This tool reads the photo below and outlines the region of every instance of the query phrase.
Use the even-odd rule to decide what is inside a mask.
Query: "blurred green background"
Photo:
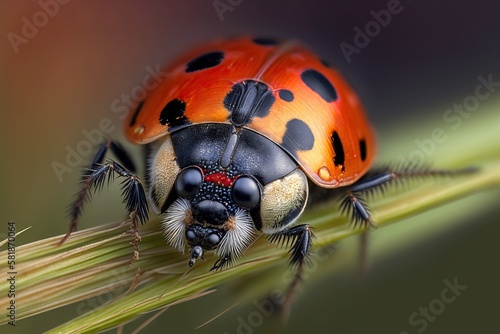
[[[81,168],[75,168],[58,178],[53,168],[54,161],[65,164],[68,146],[74,150],[85,137],[82,131],[97,129],[102,119],[109,118],[115,129],[108,136],[122,139],[120,115],[113,112],[112,104],[124,94],[130,94],[148,73],[147,68],[165,64],[186,48],[217,37],[245,34],[300,39],[342,72],[359,94],[380,137],[381,161],[392,161],[416,149],[414,141],[428,138],[435,127],[450,128],[442,119],[445,111],[474,93],[480,75],[500,80],[500,21],[500,3],[492,1],[400,1],[399,12],[348,62],[339,47],[342,42],[354,44],[355,30],[374,20],[373,14],[394,5],[395,1],[266,1],[262,0],[178,1],[70,1],[55,8],[52,1],[3,1],[0,5],[1,56],[0,107],[0,206],[1,236],[6,234],[8,220],[16,220],[18,228],[33,227],[17,241],[23,243],[67,232],[67,209],[76,190]],[[498,202],[499,191],[479,195],[472,201],[461,200],[450,205],[450,212],[462,211],[458,215],[428,221],[423,214],[411,220],[415,223],[398,225],[372,233],[370,239],[372,259],[369,275],[360,281],[357,269],[357,242],[353,239],[339,245],[339,250],[307,281],[297,302],[287,332],[390,333],[416,333],[420,326],[410,326],[408,316],[440,296],[445,279],[467,285],[467,290],[427,327],[425,333],[495,333],[499,275],[497,257],[500,232],[500,207],[492,204],[468,216],[468,204]],[[170,329],[175,332],[193,332],[194,328],[234,303],[233,287],[221,287],[221,292],[171,309],[154,321],[147,330]],[[81,220],[81,228],[124,218],[118,187],[97,195]],[[251,303],[243,303],[199,331],[209,333],[268,332],[269,326],[238,327],[257,307]],[[76,305],[18,322],[16,331],[30,333],[48,329],[76,315]],[[499,113],[494,107],[478,108],[449,138],[468,138],[473,132],[473,125],[488,113]],[[13,33],[22,36],[25,19],[41,26],[16,47],[12,45]],[[426,226],[443,224],[450,219],[460,221],[419,238],[418,231]],[[401,133],[397,151],[388,151],[387,132]],[[342,270],[335,270],[335,261],[342,254],[353,254]],[[398,248],[384,252],[383,243],[388,238],[401,240]],[[403,135],[414,127],[424,130],[421,134]],[[142,156],[140,149],[129,146],[139,162]],[[440,147],[427,161],[439,160]],[[250,280],[256,284],[264,273],[256,273]],[[215,5],[228,8],[220,17]],[[92,158],[90,154],[83,157],[82,167]],[[41,15],[44,7],[54,15]]]

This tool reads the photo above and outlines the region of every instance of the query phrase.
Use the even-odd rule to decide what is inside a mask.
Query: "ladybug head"
[[[254,239],[258,233],[251,215],[252,210],[257,210],[260,206],[262,187],[256,179],[249,175],[239,175],[226,171],[221,171],[217,168],[204,168],[194,165],[182,169],[178,174],[173,184],[170,197],[177,197],[163,213],[163,221],[162,225],[167,242],[182,251],[189,245],[191,256],[188,264],[192,266],[197,259],[202,258],[205,251],[213,251],[221,257],[236,258]]]
[[[167,138],[148,160],[148,172],[149,194],[152,207],[161,215],[163,232],[167,243],[182,252],[189,249],[190,255],[189,265],[192,266],[196,260],[202,258],[205,252],[211,251],[221,258],[228,259],[236,259],[254,241],[260,232],[270,234],[278,232],[290,225],[299,217],[307,202],[308,185],[306,176],[295,164],[276,178],[269,181],[261,176],[258,168],[241,172],[242,168],[236,168],[234,163],[224,167],[215,159],[211,161],[192,159],[190,164],[179,167],[179,155],[174,152],[171,139]]]

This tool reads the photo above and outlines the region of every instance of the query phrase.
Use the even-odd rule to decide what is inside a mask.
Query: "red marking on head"
[[[235,178],[231,178],[226,175],[226,174],[222,172],[218,172],[216,173],[210,174],[205,177],[205,181],[213,183],[224,187],[228,187],[228,188],[232,186],[235,180]]]

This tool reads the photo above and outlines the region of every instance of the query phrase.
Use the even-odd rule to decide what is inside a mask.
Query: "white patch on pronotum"
[[[187,200],[182,198],[178,198],[161,216],[162,216],[161,226],[163,230],[163,234],[165,239],[171,246],[180,251],[183,252],[185,247],[185,231],[186,225],[185,223],[191,210],[190,202]]]

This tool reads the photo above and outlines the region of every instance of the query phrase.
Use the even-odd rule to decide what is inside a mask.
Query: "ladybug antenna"
[[[189,267],[192,267],[196,261],[196,260],[200,258],[203,259],[203,250],[201,246],[197,245],[193,247],[191,251],[191,257],[189,261]]]

